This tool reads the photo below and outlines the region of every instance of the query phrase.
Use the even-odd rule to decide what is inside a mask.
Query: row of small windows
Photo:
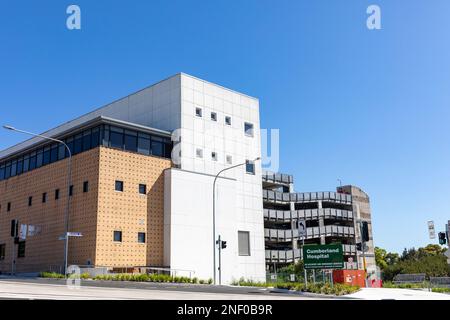
[[[122,231],[114,231],[113,234],[113,241],[116,242],[122,242]],[[138,232],[137,237],[137,242],[140,243],[146,243],[146,233],[142,232]]]
[[[87,193],[89,190],[89,183],[90,182],[87,181],[83,182],[83,193]],[[60,189],[56,189],[54,192],[54,199],[59,201],[60,197]],[[43,192],[45,193],[42,193],[42,203],[47,203],[48,199],[48,195],[47,192]],[[29,196],[28,199],[28,205],[30,208],[33,204],[33,196]],[[74,188],[72,184],[69,188],[69,196],[73,196]],[[12,203],[8,201],[7,206],[7,212],[10,212],[12,207]],[[2,208],[0,204],[0,212]]]
[[[124,182],[122,181],[116,180],[115,183],[115,191],[119,192],[123,192],[124,190]],[[147,193],[147,186],[144,184],[139,184],[138,189],[139,194],[146,195]]]
[[[252,123],[246,122],[244,124],[244,131],[246,136],[253,137],[254,133],[254,126]],[[195,115],[198,117],[203,117],[203,112],[202,108],[198,107],[196,107],[195,111]],[[217,114],[216,112],[212,112],[211,111],[210,116],[211,121],[217,121]],[[230,116],[225,116],[225,124],[231,126],[232,122],[232,120]]]
[[[136,152],[145,155],[150,155],[168,158],[171,158],[172,144],[170,138],[163,137],[109,125],[101,125],[94,128],[82,131],[82,132],[69,137],[64,140],[73,155],[98,147],[100,145],[132,152]],[[0,164],[0,181],[19,175],[66,158],[70,155],[63,144],[54,143],[49,145],[39,148],[23,156],[18,157],[10,161]]]
[[[246,172],[251,174],[255,174],[255,170],[254,161],[246,160]],[[196,151],[196,156],[199,158],[203,158],[203,150],[199,148],[197,148]],[[216,161],[218,160],[218,156],[216,152],[211,152],[211,157],[212,161]],[[232,164],[232,156],[230,155],[226,155],[226,163],[228,164]]]

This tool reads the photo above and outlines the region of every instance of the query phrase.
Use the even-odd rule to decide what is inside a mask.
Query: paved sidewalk
[[[450,295],[447,294],[435,293],[423,290],[404,289],[390,288],[363,288],[354,294],[346,295],[346,297],[369,300],[450,300]]]

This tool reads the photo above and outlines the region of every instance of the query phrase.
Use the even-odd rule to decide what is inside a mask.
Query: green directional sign
[[[344,269],[344,264],[343,249],[342,244],[330,244],[328,245],[306,245],[303,247],[304,269]]]

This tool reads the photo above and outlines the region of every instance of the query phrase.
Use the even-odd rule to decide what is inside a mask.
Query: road
[[[307,295],[288,294],[272,292],[268,289],[257,288],[220,286],[177,284],[151,283],[96,281],[89,280],[83,281],[79,288],[70,288],[66,285],[64,280],[31,278],[27,279],[23,278],[5,278],[0,278],[0,299],[31,299],[62,300],[139,300],[143,299],[150,300],[266,300],[295,300],[316,299],[318,298]]]

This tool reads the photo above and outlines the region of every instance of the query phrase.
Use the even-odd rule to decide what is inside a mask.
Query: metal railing
[[[303,203],[321,201],[327,201],[345,204],[352,204],[352,196],[347,194],[340,193],[334,192],[318,192],[296,193],[289,193],[281,192],[270,190],[263,190],[263,200],[271,202],[282,203],[288,203],[290,202]]]
[[[263,171],[262,176],[263,181],[268,181],[272,182],[285,184],[289,184],[293,183],[293,177],[292,175],[277,173],[268,172],[264,172]]]
[[[310,239],[319,238],[322,236],[326,236],[345,237],[352,238],[355,236],[353,227],[341,226],[330,225],[322,227],[311,227],[306,229],[306,239]],[[264,233],[266,240],[281,241],[292,241],[292,239],[300,239],[298,229],[275,229],[265,228]]]
[[[330,208],[325,208],[320,210],[318,209],[308,209],[289,211],[291,210],[284,210],[264,209],[264,219],[271,221],[290,222],[291,220],[304,219],[308,221],[311,220],[319,220],[320,218],[353,221],[353,212],[349,210],[345,210]]]

